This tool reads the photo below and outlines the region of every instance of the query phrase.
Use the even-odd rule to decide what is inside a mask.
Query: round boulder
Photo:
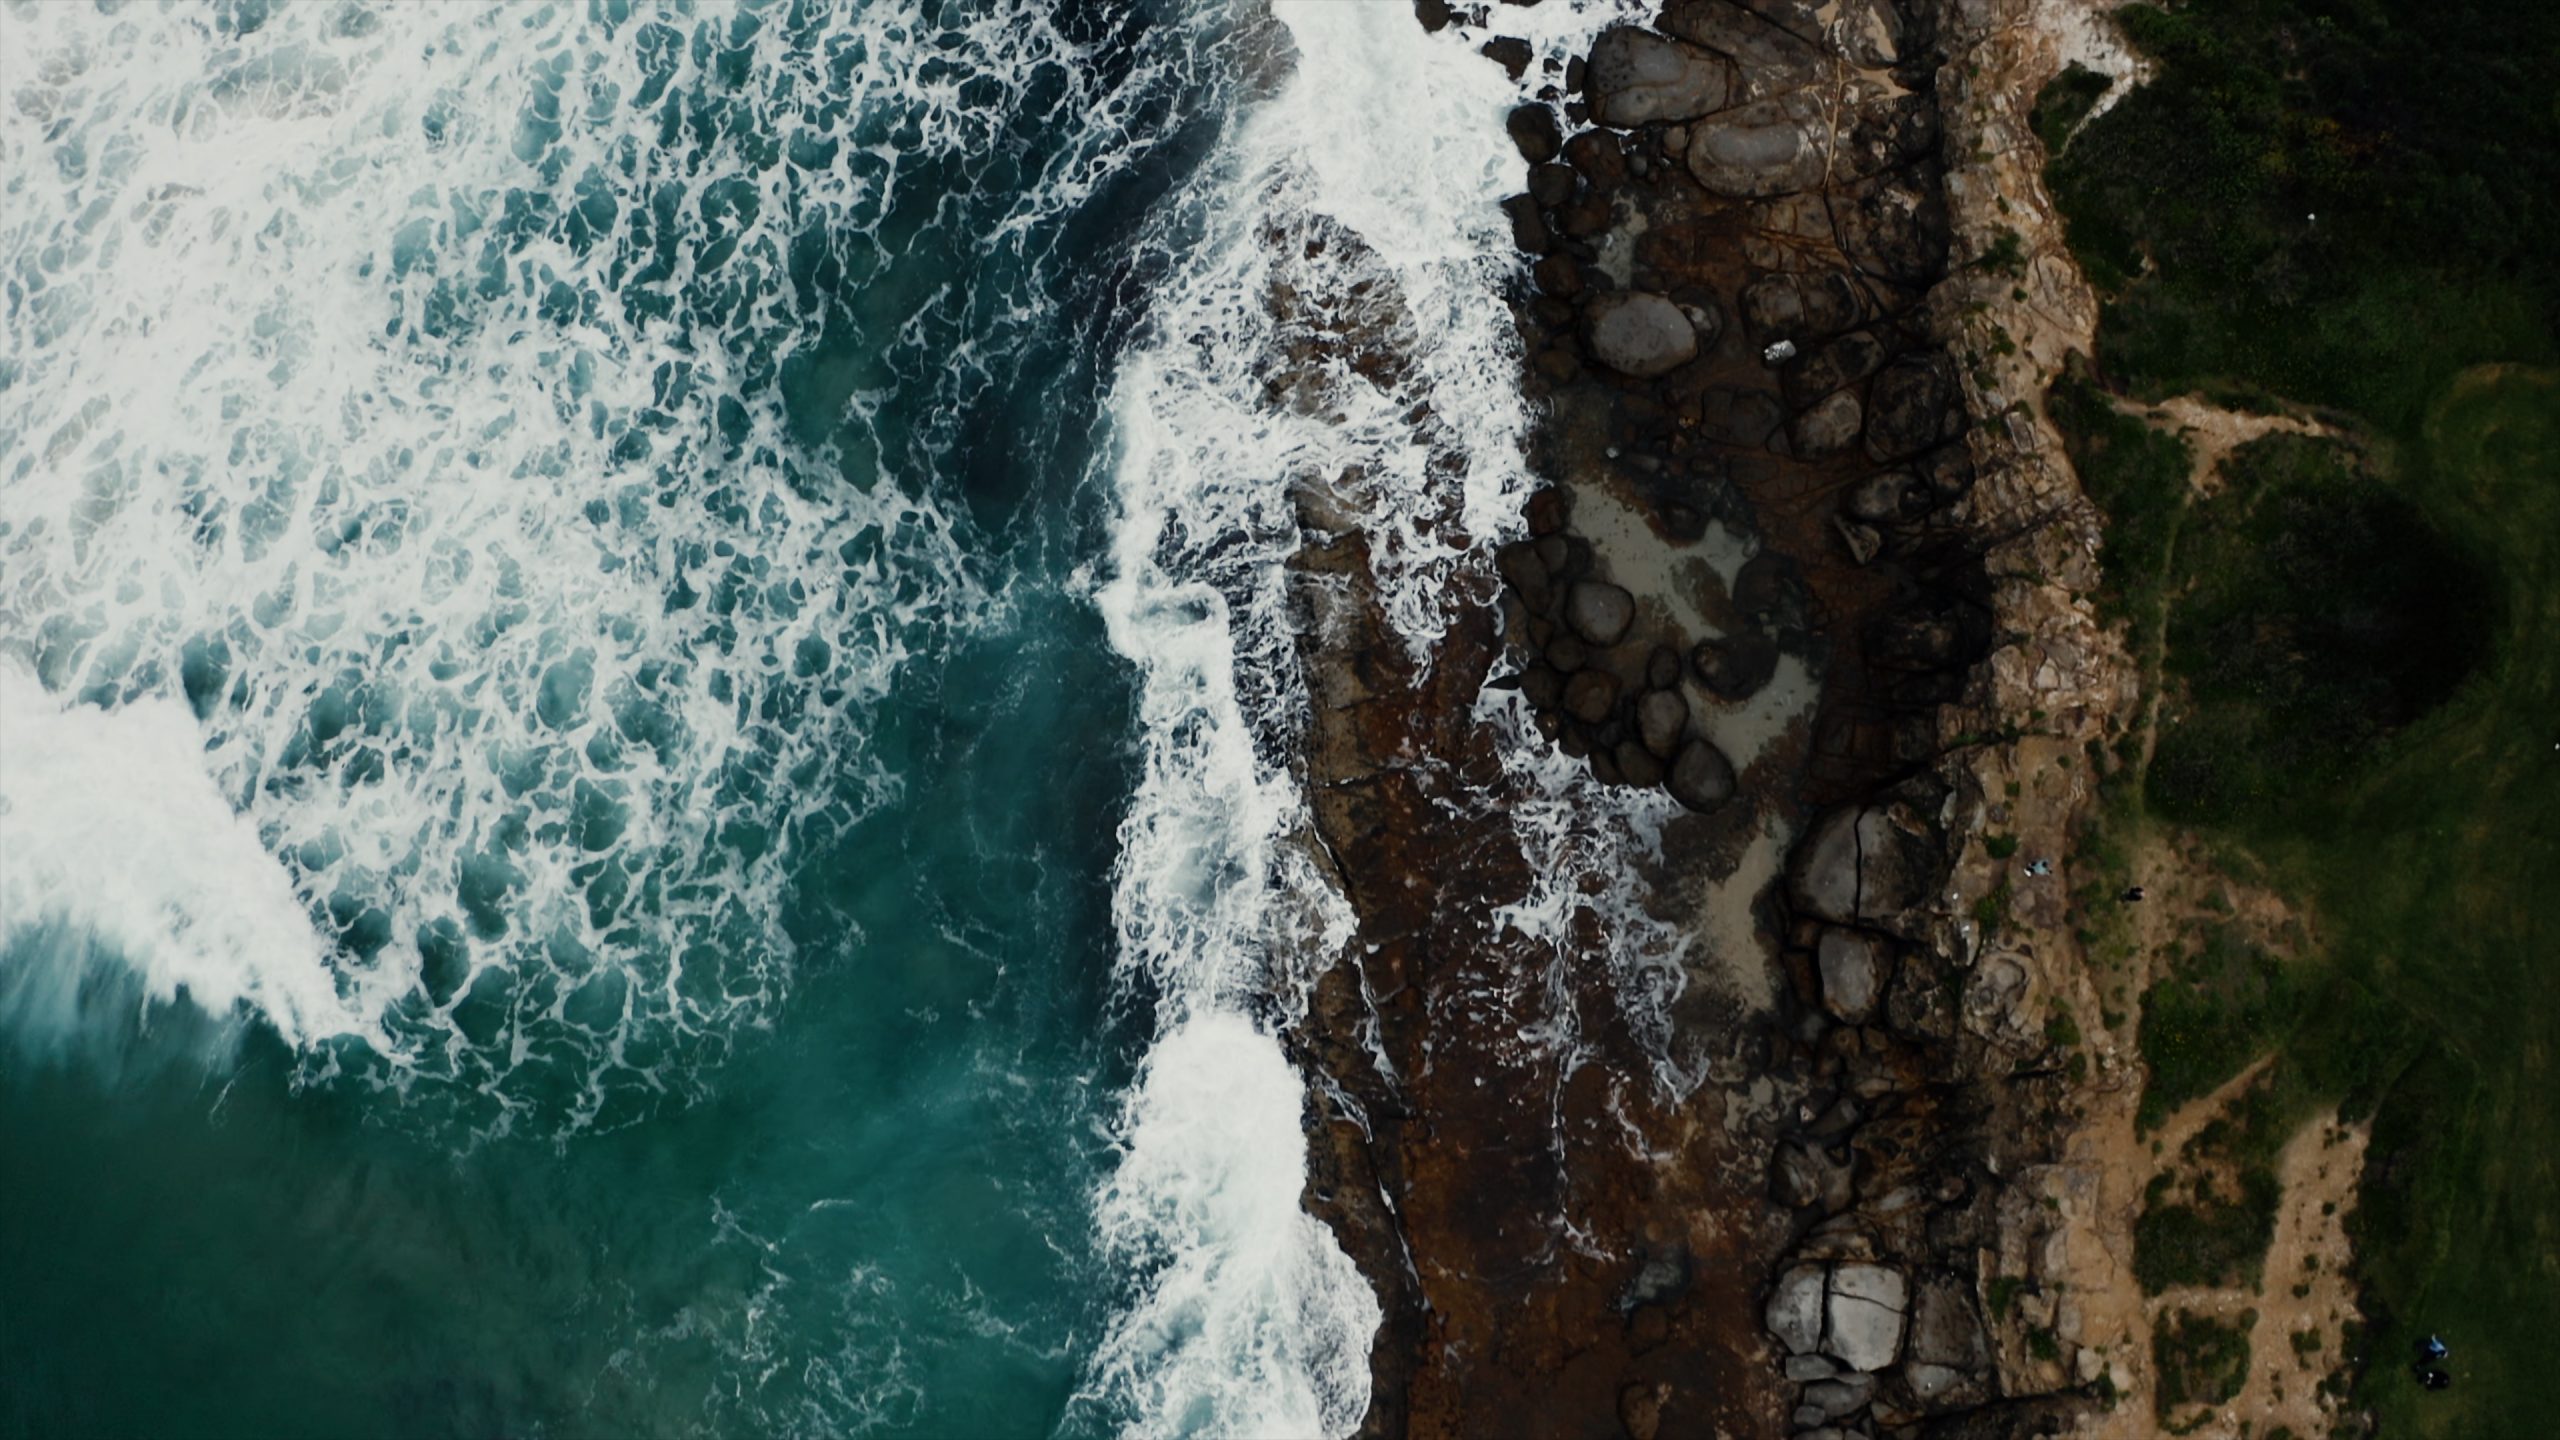
[[[1650,378],[1662,375],[1694,359],[1698,352],[1697,332],[1679,306],[1663,295],[1640,291],[1614,291],[1596,295],[1584,306],[1584,339],[1594,358],[1615,371],[1638,378]]]
[[[1574,631],[1590,644],[1603,648],[1615,644],[1628,630],[1634,615],[1634,598],[1622,587],[1602,581],[1582,580],[1572,584],[1566,597],[1565,618]]]
[[[1733,66],[1720,56],[1636,27],[1618,26],[1603,32],[1594,44],[1585,72],[1585,91],[1595,123],[1618,129],[1629,129],[1656,122],[1686,120],[1723,108],[1734,88]]]
[[[1667,760],[1676,757],[1688,718],[1686,703],[1676,691],[1656,689],[1637,702],[1635,717],[1637,729],[1645,747],[1658,757]]]
[[[1744,700],[1757,693],[1773,676],[1779,657],[1778,647],[1770,637],[1756,633],[1744,633],[1726,638],[1704,641],[1694,648],[1691,661],[1704,685],[1717,696],[1730,700]]]
[[[1702,739],[1693,739],[1682,748],[1671,767],[1667,782],[1671,794],[1688,808],[1701,812],[1713,811],[1730,801],[1736,792],[1736,776],[1730,761],[1712,744]]]
[[[1590,724],[1598,724],[1608,717],[1616,705],[1620,689],[1618,681],[1604,670],[1584,669],[1574,673],[1565,688],[1563,696],[1564,709],[1574,717]]]

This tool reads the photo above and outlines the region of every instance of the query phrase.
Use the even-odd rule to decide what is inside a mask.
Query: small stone
[[[1622,587],[1604,582],[1583,580],[1575,582],[1567,593],[1565,611],[1566,622],[1593,646],[1605,647],[1615,644],[1627,631],[1634,615],[1633,597]]]
[[[1844,1378],[1818,1381],[1807,1385],[1801,1395],[1802,1402],[1819,1410],[1823,1421],[1844,1420],[1866,1405],[1874,1385],[1872,1377],[1862,1374]]]
[[[1666,762],[1677,755],[1688,719],[1687,704],[1675,690],[1654,690],[1643,696],[1637,703],[1635,719],[1638,732],[1646,749]]]
[[[1573,674],[1565,689],[1563,703],[1568,713],[1589,724],[1598,724],[1607,718],[1616,705],[1620,687],[1615,677],[1602,670],[1582,669]]]
[[[1523,76],[1534,55],[1525,40],[1514,37],[1499,37],[1480,47],[1479,53],[1496,62],[1516,81]]]
[[[1573,201],[1580,182],[1578,175],[1570,166],[1551,162],[1534,166],[1529,175],[1528,191],[1534,201],[1543,209],[1554,210]]]
[[[1792,1355],[1786,1358],[1783,1365],[1783,1373],[1788,1380],[1800,1383],[1830,1379],[1840,1373],[1838,1366],[1826,1357],[1809,1355]]]
[[[1667,783],[1672,795],[1690,809],[1702,812],[1715,810],[1730,801],[1736,792],[1736,776],[1731,764],[1721,751],[1703,739],[1692,739],[1681,751],[1672,766]]]
[[[1532,535],[1542,537],[1561,531],[1569,520],[1570,502],[1567,492],[1551,485],[1532,495],[1526,507],[1526,518]]]
[[[1649,1384],[1630,1384],[1621,1391],[1618,1403],[1618,1415],[1631,1440],[1656,1440],[1660,1432],[1667,1387],[1660,1382]]]
[[[1835,516],[1834,523],[1855,563],[1862,566],[1872,563],[1882,549],[1882,537],[1874,527]]]

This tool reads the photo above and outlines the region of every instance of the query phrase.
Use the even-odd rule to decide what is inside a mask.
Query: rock
[[[1531,496],[1526,508],[1526,520],[1533,536],[1542,537],[1560,532],[1569,521],[1571,502],[1566,491],[1549,485]]]
[[[1532,544],[1525,541],[1513,541],[1497,547],[1494,553],[1496,570],[1503,580],[1525,596],[1534,592],[1542,592],[1548,587],[1549,573]]]
[[[1560,707],[1565,676],[1547,664],[1533,664],[1521,673],[1519,687],[1523,697],[1537,710],[1552,710]]]
[[[1594,43],[1586,68],[1585,90],[1594,123],[1618,129],[1630,129],[1656,122],[1686,120],[1723,109],[1735,82],[1732,64],[1718,55],[1642,29],[1619,25],[1603,32]]]
[[[1557,670],[1569,674],[1583,670],[1589,663],[1588,647],[1577,637],[1568,633],[1559,633],[1549,640],[1543,651],[1546,661]]]
[[[1897,810],[1875,807],[1841,807],[1821,817],[1790,859],[1790,893],[1800,913],[1838,925],[1892,927],[1933,888],[1944,865],[1932,838]]]
[[[1595,743],[1588,761],[1593,776],[1602,784],[1613,786],[1623,783],[1621,775],[1610,752]]]
[[[1874,1372],[1890,1366],[1897,1357],[1906,1324],[1907,1281],[1899,1271],[1873,1263],[1845,1262],[1832,1269],[1827,1306],[1823,1350],[1855,1371]]]
[[[1854,1199],[1852,1165],[1847,1161],[1834,1158],[1828,1149],[1799,1140],[1780,1145],[1772,1164],[1772,1197],[1787,1208],[1821,1207],[1826,1214],[1838,1213]]]
[[[1845,1025],[1863,1024],[1872,1015],[1886,976],[1884,945],[1876,936],[1853,930],[1834,928],[1824,930],[1816,951],[1825,1008]]]
[[[1991,1361],[1987,1337],[1964,1284],[1953,1277],[1941,1275],[1923,1279],[1912,1309],[1910,1356],[1914,1362],[1938,1365],[1961,1371],[1980,1371]]]
[[[1584,339],[1595,359],[1612,369],[1637,378],[1655,378],[1691,361],[1698,352],[1698,335],[1686,316],[1666,297],[1649,292],[1631,291],[1596,295],[1584,308]]]
[[[1604,648],[1614,644],[1626,634],[1634,615],[1634,598],[1622,587],[1602,581],[1578,580],[1572,584],[1566,595],[1565,618],[1574,631],[1592,645]]]
[[[1787,1269],[1778,1279],[1763,1314],[1766,1327],[1790,1353],[1803,1355],[1821,1348],[1827,1276],[1822,1266],[1800,1264]]]
[[[1637,702],[1635,721],[1643,746],[1655,756],[1667,761],[1677,755],[1688,719],[1687,704],[1675,690],[1653,690]]]
[[[1574,673],[1565,688],[1563,702],[1566,712],[1587,723],[1597,724],[1606,719],[1614,708],[1619,694],[1619,682],[1604,670],[1584,669]]]
[[[1681,672],[1681,660],[1678,651],[1667,645],[1657,645],[1648,655],[1646,671],[1646,683],[1649,688],[1657,690],[1671,690],[1678,684]]]
[[[1865,379],[1884,367],[1887,356],[1883,343],[1871,332],[1860,330],[1838,336],[1816,350],[1787,374],[1789,392],[1802,404]]]
[[[1560,533],[1547,533],[1539,536],[1531,545],[1532,552],[1549,578],[1562,578],[1573,562],[1573,556],[1570,537]]]
[[[1840,1373],[1836,1364],[1827,1358],[1817,1355],[1790,1355],[1783,1362],[1783,1373],[1788,1380],[1801,1383],[1832,1378]]]
[[[1881,463],[1919,455],[1960,430],[1962,418],[1955,379],[1938,357],[1907,359],[1887,368],[1873,386],[1866,437],[1867,454]]]
[[[1499,37],[1480,46],[1479,53],[1496,62],[1515,80],[1521,79],[1533,58],[1533,52],[1525,40],[1514,37]]]
[[[1862,566],[1869,564],[1881,553],[1883,546],[1882,536],[1874,527],[1834,515],[1833,522],[1855,564]]]
[[[1729,700],[1744,700],[1755,694],[1772,679],[1780,654],[1775,641],[1754,631],[1719,639],[1704,641],[1693,649],[1691,661],[1700,678],[1712,693]]]
[[[1526,253],[1543,255],[1554,249],[1554,236],[1533,197],[1523,194],[1505,200],[1502,207],[1512,223],[1514,244]]]
[[[1562,134],[1552,109],[1542,104],[1524,104],[1513,109],[1507,117],[1506,128],[1522,156],[1534,166],[1554,159],[1561,147]]]
[[[1571,167],[1563,164],[1550,162],[1534,166],[1529,175],[1528,192],[1537,205],[1550,210],[1563,206],[1574,198],[1580,183],[1579,177]]]
[[[1567,139],[1562,151],[1565,161],[1596,188],[1605,192],[1614,189],[1624,182],[1627,173],[1626,158],[1617,136],[1612,131],[1596,129],[1581,132]]]
[[[1837,271],[1813,275],[1773,274],[1753,282],[1741,295],[1743,321],[1757,340],[1792,339],[1799,344],[1853,327],[1865,317],[1866,308],[1854,279]]]
[[[1695,126],[1684,162],[1694,178],[1713,193],[1740,198],[1766,198],[1808,190],[1820,182],[1826,165],[1828,124],[1820,97],[1808,91],[1797,91],[1723,111],[1712,123]]]
[[[1661,785],[1665,777],[1663,762],[1638,740],[1631,739],[1620,742],[1612,753],[1623,782],[1630,786],[1645,788]]]
[[[1804,592],[1800,572],[1792,560],[1778,551],[1763,549],[1744,562],[1737,573],[1730,592],[1731,601],[1738,611],[1757,620],[1766,620],[1776,614],[1793,608]]]
[[[1792,433],[1796,454],[1808,458],[1819,458],[1844,451],[1857,441],[1864,422],[1864,411],[1857,393],[1852,390],[1840,390],[1827,396],[1797,417]]]
[[[1875,1382],[1870,1375],[1858,1374],[1843,1378],[1818,1381],[1807,1385],[1800,1395],[1801,1403],[1818,1410],[1825,1421],[1845,1419],[1866,1406]]]
[[[1754,98],[1813,84],[1825,74],[1827,56],[1822,48],[1724,0],[1669,0],[1656,21],[1668,33],[1731,58]]]
[[[1915,475],[1905,471],[1887,471],[1871,476],[1852,487],[1843,501],[1843,511],[1850,519],[1872,525],[1890,525],[1917,518],[1931,507],[1932,497],[1928,486]]]
[[[1649,1384],[1630,1384],[1621,1391],[1618,1403],[1619,1418],[1631,1440],[1655,1440],[1660,1434],[1663,1410],[1669,1387],[1660,1381]]]
[[[1570,300],[1581,293],[1583,284],[1580,266],[1569,254],[1555,253],[1541,258],[1533,268],[1533,277],[1540,293]]]
[[[1776,396],[1766,391],[1718,388],[1706,390],[1700,398],[1700,423],[1707,438],[1746,448],[1762,446],[1784,423],[1784,412]]]
[[[1733,799],[1737,786],[1735,773],[1730,762],[1718,748],[1703,739],[1692,739],[1681,750],[1668,775],[1667,786],[1673,796],[1690,809],[1704,813],[1718,808]]]

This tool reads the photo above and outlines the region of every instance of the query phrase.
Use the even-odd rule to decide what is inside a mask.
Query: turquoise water
[[[1521,93],[1462,33],[1426,38],[1401,5],[1109,3],[48,3],[0,0],[0,1321],[0,1434],[339,1436],[1318,1434],[1363,1414],[1376,1299],[1300,1201],[1304,1085],[1273,1036],[1350,927],[1303,840],[1293,486],[1321,484],[1366,519],[1395,623],[1423,644],[1470,549],[1500,534],[1526,485],[1498,200],[1515,176],[1498,117]],[[1346,328],[1385,336],[1412,360],[1384,383],[1320,356]],[[1559,4],[1512,19],[1559,58],[1600,22]]]

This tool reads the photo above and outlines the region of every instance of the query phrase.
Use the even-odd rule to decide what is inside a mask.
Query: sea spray
[[[1456,567],[1511,527],[1528,488],[1516,337],[1501,292],[1515,267],[1498,204],[1517,164],[1500,120],[1521,89],[1458,33],[1429,36],[1400,5],[1279,4],[1294,60],[1276,93],[1241,117],[1198,184],[1167,206],[1158,241],[1167,280],[1153,295],[1147,332],[1121,359],[1110,391],[1116,519],[1109,576],[1096,593],[1114,646],[1140,667],[1144,776],[1123,829],[1115,905],[1123,969],[1155,1002],[1164,1028],[1117,1128],[1124,1156],[1098,1204],[1105,1248],[1131,1265],[1139,1293],[1103,1339],[1086,1397],[1123,1413],[1131,1434],[1344,1433],[1366,1413],[1378,1300],[1329,1233],[1305,1214],[1304,1088],[1273,1034],[1351,938],[1349,909],[1310,860],[1300,754],[1307,703],[1285,565],[1301,541],[1299,502],[1311,493],[1364,530],[1391,624],[1419,651],[1450,621],[1447,581]],[[1598,21],[1560,5],[1537,33],[1558,54]]]

